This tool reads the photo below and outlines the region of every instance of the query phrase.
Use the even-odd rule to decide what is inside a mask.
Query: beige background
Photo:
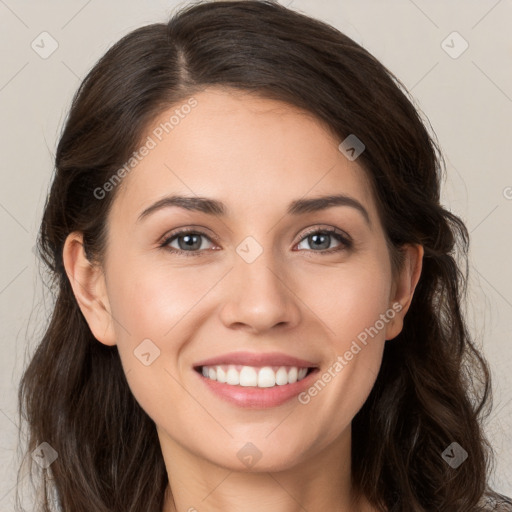
[[[512,2],[508,0],[374,0],[281,0],[286,4],[333,24],[368,49],[404,82],[436,131],[447,161],[448,175],[443,188],[443,202],[465,220],[471,233],[471,305],[468,313],[471,329],[481,342],[494,374],[495,409],[487,429],[497,453],[497,466],[492,480],[497,490],[512,496],[512,265],[512,174],[510,164],[512,104]],[[21,370],[40,333],[52,298],[44,297],[33,248],[51,172],[56,143],[74,91],[95,61],[119,38],[138,26],[166,19],[172,10],[186,2],[121,0],[47,1],[0,0],[0,38],[3,62],[0,68],[1,150],[0,224],[2,237],[0,267],[1,344],[0,377],[0,511],[13,511],[17,437],[16,392]],[[57,50],[45,60],[30,47],[45,37],[45,49],[51,48],[49,36],[38,36],[46,30],[58,44]]]

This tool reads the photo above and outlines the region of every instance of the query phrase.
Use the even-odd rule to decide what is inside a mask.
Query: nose
[[[277,268],[271,257],[271,251],[264,251],[256,260],[250,263],[239,257],[235,258],[234,267],[229,274],[225,283],[225,294],[226,300],[221,310],[221,320],[227,328],[236,329],[243,329],[253,333],[265,332],[273,328],[288,329],[295,327],[300,322],[300,301],[293,291],[293,284],[282,269]]]

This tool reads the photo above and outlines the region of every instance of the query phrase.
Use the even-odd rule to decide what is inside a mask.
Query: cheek
[[[119,353],[130,389],[140,405],[153,420],[164,423],[171,429],[182,429],[180,425],[171,426],[171,418],[168,413],[170,403],[179,403],[182,412],[193,406],[188,395],[180,384],[181,376],[176,364],[183,349],[193,337],[193,323],[191,319],[197,311],[194,307],[211,286],[211,279],[197,279],[197,273],[190,269],[180,269],[165,267],[158,264],[148,265],[147,261],[135,257],[124,259],[121,264],[110,270],[109,294]]]
[[[179,383],[190,369],[187,365],[189,360],[181,355],[187,352],[187,348],[198,336],[198,330],[202,320],[212,314],[212,302],[208,300],[208,293],[220,279],[225,271],[212,267],[186,266],[178,267],[158,262],[150,264],[140,257],[126,258],[110,273],[109,294],[119,354],[132,392],[140,404],[152,417],[165,409],[164,404],[168,404],[170,399],[185,404],[191,401]]]
[[[391,307],[389,300],[391,288],[391,278],[389,269],[380,260],[374,260],[362,261],[358,264],[335,267],[328,270],[318,268],[310,272],[305,272],[303,277],[297,280],[297,295],[302,298],[309,308],[325,327],[333,348],[341,350],[367,328],[373,326],[383,313]]]
[[[210,271],[210,278],[203,273],[192,268],[173,268],[160,264],[150,265],[141,259],[135,259],[131,262],[126,260],[121,268],[116,269],[115,274],[111,281],[111,287],[109,294],[113,314],[127,329],[117,329],[120,335],[118,343],[122,344],[126,338],[126,330],[132,338],[149,337],[158,340],[168,337],[175,325],[191,311],[214,281]]]
[[[329,356],[316,381],[300,398],[301,403],[311,408],[313,416],[325,419],[324,427],[330,417],[328,431],[324,431],[324,441],[333,440],[339,433],[340,429],[346,427],[353,417],[364,403],[372,388],[380,368],[385,341],[385,330],[391,319],[384,315],[392,310],[389,301],[391,285],[391,277],[388,269],[378,260],[344,269],[341,268],[322,279],[320,272],[310,283],[316,282],[315,291],[308,296],[308,305],[327,327],[323,340],[328,346],[325,351]]]

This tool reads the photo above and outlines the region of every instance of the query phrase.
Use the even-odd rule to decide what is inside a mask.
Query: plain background
[[[442,202],[464,219],[471,234],[469,326],[491,364],[494,389],[494,410],[486,429],[497,453],[496,470],[491,480],[496,490],[512,496],[512,264],[512,176],[510,164],[510,142],[512,111],[512,2],[508,0],[372,0],[281,0],[286,5],[332,24],[369,50],[405,84],[436,133],[447,162],[447,177],[443,185]],[[14,486],[18,461],[17,440],[18,429],[16,395],[20,374],[42,331],[51,299],[42,300],[44,290],[33,248],[52,171],[55,148],[72,96],[83,77],[101,55],[125,33],[148,23],[165,21],[176,8],[188,2],[119,0],[47,1],[0,0],[0,39],[2,47],[2,65],[0,69],[1,153],[0,223],[1,231],[0,288],[1,321],[0,396],[0,511],[13,510]],[[47,59],[39,54],[51,48],[51,40],[46,31],[59,46]],[[39,44],[39,53],[32,46]]]

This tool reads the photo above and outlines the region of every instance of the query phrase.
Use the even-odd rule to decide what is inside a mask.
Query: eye
[[[321,254],[328,254],[352,248],[352,240],[346,235],[334,228],[330,228],[320,229],[316,228],[306,233],[297,246],[298,247],[305,241],[309,243],[314,249],[310,250],[312,252],[317,252]],[[191,230],[182,230],[169,235],[159,246],[165,248],[172,253],[181,254],[187,256],[199,256],[205,249],[203,242],[203,238],[211,241],[210,237],[203,232]],[[338,240],[338,245],[333,248],[331,245],[332,239]]]
[[[297,246],[298,248],[304,240],[312,247],[316,248],[311,252],[317,252],[321,254],[329,254],[343,250],[348,249],[352,247],[352,242],[349,237],[343,234],[336,229],[332,228],[320,229],[317,228],[308,232],[301,240]],[[339,244],[333,248],[330,246],[333,238],[337,240]]]
[[[173,234],[165,239],[165,240],[161,245],[161,247],[166,247],[170,252],[175,253],[183,254],[187,256],[194,256],[199,255],[202,249],[204,249],[203,244],[203,238],[210,240],[208,236],[204,233],[196,231],[183,230]],[[173,243],[177,243],[178,247],[172,245]]]

